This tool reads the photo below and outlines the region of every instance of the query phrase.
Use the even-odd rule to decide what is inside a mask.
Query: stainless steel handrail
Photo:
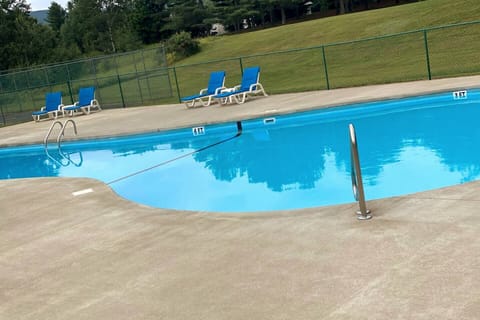
[[[66,128],[68,123],[72,123],[74,130],[75,135],[77,135],[77,129],[75,121],[71,119],[69,119],[63,124],[60,132],[58,136],[57,137],[57,145],[60,150],[60,147],[61,139],[64,137],[65,129]]]
[[[79,154],[80,161],[78,164],[72,161],[69,155],[65,154],[61,149],[61,141],[64,136],[66,127],[69,122],[71,122],[73,126],[75,135],[77,135],[77,130],[76,123],[70,119],[63,123],[59,120],[56,120],[50,127],[44,139],[44,146],[47,157],[49,158],[58,164],[62,166],[66,166],[72,163],[76,166],[80,166],[83,161],[82,155],[80,151]],[[61,157],[60,161],[51,156],[48,150],[48,139],[52,133],[53,129],[58,123],[60,126],[60,131],[57,137],[57,144],[58,152]],[[66,160],[67,162],[66,164],[61,161]]]
[[[350,139],[351,159],[351,169],[352,187],[353,193],[355,200],[359,202],[359,206],[360,210],[357,213],[357,218],[360,220],[367,220],[373,218],[370,214],[370,210],[366,209],[365,196],[363,186],[359,156],[355,129],[353,124],[349,124]]]
[[[57,120],[54,122],[53,122],[44,138],[44,145],[46,149],[47,147],[48,139],[52,131],[56,124],[58,124],[60,125],[60,129],[61,131],[64,127],[64,125],[61,121]]]

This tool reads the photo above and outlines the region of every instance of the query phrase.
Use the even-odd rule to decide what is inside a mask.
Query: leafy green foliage
[[[186,57],[190,56],[199,52],[200,50],[199,42],[191,37],[190,33],[184,31],[174,34],[166,43],[167,53],[174,57],[173,60],[179,60]]]
[[[62,28],[63,45],[67,47],[77,47],[82,54],[87,54],[96,52],[109,53],[113,53],[135,47],[136,43],[136,38],[129,23],[129,18],[130,8],[128,0],[74,0],[65,23]]]
[[[49,25],[55,32],[60,33],[61,26],[64,24],[66,17],[66,10],[60,6],[57,2],[52,2],[49,8],[46,21]]]
[[[168,31],[172,34],[176,32],[185,31],[190,33],[195,37],[207,35],[210,28],[210,25],[204,22],[211,14],[205,6],[204,6],[202,1],[192,0],[177,0],[174,4],[170,4],[168,8],[170,13],[169,17],[161,30],[164,31]]]
[[[172,34],[170,30],[166,31],[161,29],[169,17],[169,12],[167,8],[167,0],[138,0],[134,2],[132,13],[130,17],[133,30],[144,44],[150,44],[155,43],[167,38]]]
[[[231,30],[238,31],[245,28],[247,26],[252,24],[252,23],[259,14],[259,11],[255,9],[255,3],[251,1],[247,0],[211,0],[214,4],[215,12],[217,18],[221,22],[231,29]]]
[[[38,24],[36,20],[29,15],[29,7],[24,0],[19,1],[11,0],[0,0],[0,70],[3,70],[19,66],[29,66],[37,63],[48,62],[54,51],[56,44],[54,35],[50,28]]]

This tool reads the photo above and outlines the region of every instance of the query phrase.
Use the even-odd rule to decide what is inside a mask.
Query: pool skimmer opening
[[[271,118],[267,118],[263,119],[263,121],[264,125],[268,125],[275,124],[276,122],[276,118],[272,117]]]

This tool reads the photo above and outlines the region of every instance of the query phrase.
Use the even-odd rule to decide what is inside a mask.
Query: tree
[[[129,0],[100,0],[102,14],[101,16],[106,25],[106,28],[103,36],[107,38],[106,41],[109,42],[111,47],[103,52],[110,52],[125,51],[134,48],[137,44],[137,38],[136,38],[131,25],[129,17],[133,10],[133,6]]]
[[[171,35],[171,31],[161,31],[169,16],[169,12],[167,8],[167,0],[136,0],[134,4],[131,16],[130,17],[133,29],[136,34],[143,43],[148,44],[155,43],[167,38]]]
[[[98,52],[109,53],[126,50],[134,48],[137,43],[135,34],[128,18],[129,14],[134,10],[129,0],[74,0],[69,3],[68,15],[64,25],[61,30],[64,47],[77,47],[82,54]]]
[[[246,26],[251,27],[255,26],[254,21],[260,16],[260,12],[254,8],[255,2],[248,0],[212,0],[215,10],[215,14],[218,20],[231,29],[238,31],[242,29]]]
[[[30,66],[41,63],[50,62],[55,56],[54,51],[56,44],[54,35],[49,27],[38,24],[36,20],[30,16],[30,6],[23,0],[0,0],[0,70],[12,69],[13,68]]]
[[[353,0],[336,0],[336,5],[335,3],[337,10],[337,14],[344,14],[348,12],[352,12],[353,10]],[[368,2],[366,2],[367,7],[368,6]]]
[[[274,22],[274,12],[275,6],[272,2],[271,0],[256,0],[254,6],[259,12],[259,17],[261,25],[264,26],[266,23],[266,17],[268,17],[269,22],[272,23]]]
[[[295,11],[298,18],[298,14],[299,6],[304,4],[302,0],[270,0],[273,5],[280,10],[281,16],[281,21],[282,25],[286,23],[287,17],[286,10],[291,9],[293,8]]]
[[[52,2],[48,10],[47,16],[46,20],[50,27],[59,35],[61,27],[64,23],[66,18],[66,11],[62,6],[55,2]]]
[[[200,47],[198,41],[194,39],[192,39],[190,33],[183,31],[173,35],[166,43],[166,48],[168,52],[172,58],[172,60],[179,60],[186,57],[190,56],[200,51]]]
[[[207,22],[211,17],[211,13],[204,5],[203,1],[197,0],[177,0],[174,2],[170,2],[167,6],[170,13],[165,25],[162,27],[162,31],[168,31],[171,33],[176,33],[181,31],[185,31],[191,33],[195,37],[207,35],[211,25]]]
[[[101,14],[101,10],[96,0],[73,0],[69,5],[68,16],[61,30],[62,38],[64,46],[69,47],[77,47],[82,54],[96,50],[98,46],[98,34],[103,28],[97,28],[97,21],[102,19],[98,16]]]

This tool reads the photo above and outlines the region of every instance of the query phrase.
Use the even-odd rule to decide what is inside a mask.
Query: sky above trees
[[[29,2],[26,3],[30,3],[31,10],[33,11],[44,10],[48,10],[48,9],[50,6],[52,1],[50,0],[33,0]],[[56,0],[55,2],[59,4],[63,7],[66,8],[68,0]]]

